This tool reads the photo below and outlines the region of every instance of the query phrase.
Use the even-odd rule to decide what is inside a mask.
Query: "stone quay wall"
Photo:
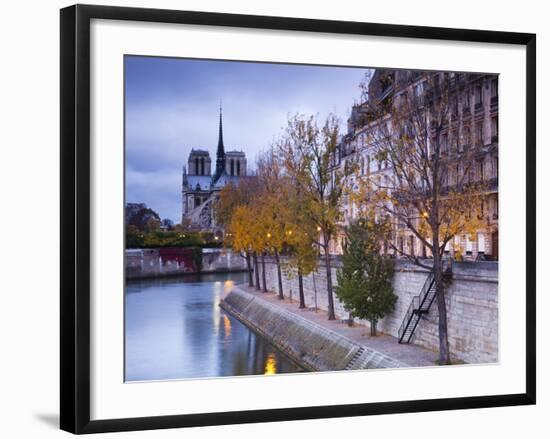
[[[453,275],[446,287],[446,295],[449,344],[452,358],[457,361],[469,363],[492,363],[498,361],[498,262],[454,262],[453,267]],[[394,292],[398,297],[394,311],[378,322],[377,330],[396,337],[407,310],[414,296],[419,294],[428,275],[427,271],[404,261],[397,260],[393,280]],[[325,264],[320,264],[318,271],[303,278],[306,307],[328,310],[328,301]],[[412,342],[435,351],[439,351],[438,320],[437,302],[435,300],[428,314],[424,315],[415,332]],[[286,270],[283,270],[283,291],[286,296],[298,301],[298,279]],[[269,290],[278,292],[278,285],[276,265],[274,259],[266,258],[266,283]],[[338,319],[347,319],[350,315],[334,294],[335,312]],[[332,272],[333,285],[337,284],[336,271],[340,265],[340,261],[334,258]],[[370,327],[368,322],[355,319],[356,323]],[[262,267],[259,263],[260,279]]]
[[[311,371],[328,371],[362,369],[407,367],[407,365],[387,355],[356,343],[345,337],[333,331],[271,303],[242,289],[237,286],[228,294],[220,304],[222,308],[256,332],[262,335],[304,369]]]
[[[242,271],[246,270],[246,261],[240,255],[224,249],[204,249],[199,253],[200,249],[186,248],[156,248],[152,249],[125,249],[125,270],[127,279],[134,279],[160,277],[189,274],[223,272]]]

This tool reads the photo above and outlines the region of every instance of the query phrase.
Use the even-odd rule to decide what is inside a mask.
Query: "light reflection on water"
[[[276,357],[273,353],[269,353],[265,363],[264,370],[264,374],[267,375],[276,374],[277,372],[277,361]]]
[[[298,368],[272,346],[218,306],[221,299],[235,284],[245,281],[243,273],[195,276],[127,282],[125,301],[125,381],[154,380],[298,372]]]

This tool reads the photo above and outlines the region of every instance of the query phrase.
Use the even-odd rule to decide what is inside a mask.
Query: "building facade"
[[[449,190],[465,171],[462,167],[461,158],[465,151],[475,151],[475,161],[468,168],[472,180],[483,184],[482,206],[476,207],[481,225],[475,234],[458,234],[445,247],[447,252],[468,259],[498,259],[498,76],[489,74],[433,73],[415,71],[375,69],[368,85],[368,99],[387,108],[387,112],[380,112],[374,118],[369,114],[372,102],[363,102],[352,107],[347,133],[343,136],[336,154],[331,158],[334,171],[341,171],[347,161],[353,160],[356,165],[358,178],[365,177],[377,183],[378,187],[392,187],[394,172],[389,162],[381,158],[372,144],[372,133],[383,124],[391,123],[392,111],[399,102],[400,98],[408,94],[420,97],[429,94],[426,78],[430,77],[430,88],[433,82],[444,84],[452,90],[449,100],[448,124],[440,134],[440,148],[446,165],[444,189]],[[398,225],[393,234],[394,246],[406,253],[422,256],[426,255],[426,250],[416,235],[405,227]],[[348,197],[344,198],[342,227],[357,219],[359,213],[358,206]],[[337,253],[342,251],[343,232],[335,242],[332,250]],[[351,178],[351,186],[357,185]],[[429,146],[430,135],[426,138]]]
[[[220,107],[217,153],[214,172],[212,175],[212,161],[208,150],[198,149],[192,149],[188,157],[187,166],[183,166],[182,179],[182,224],[186,224],[193,228],[203,230],[216,230],[215,216],[213,210],[215,201],[219,195],[219,191],[230,182],[236,183],[247,175],[247,161],[245,153],[241,151],[225,151],[223,136],[223,126],[222,111]]]

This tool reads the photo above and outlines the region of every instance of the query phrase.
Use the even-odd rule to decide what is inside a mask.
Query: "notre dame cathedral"
[[[223,130],[222,111],[220,106],[218,140],[215,173],[211,175],[211,159],[208,150],[192,149],[188,157],[187,168],[183,166],[182,181],[182,224],[187,224],[193,228],[204,230],[215,230],[216,226],[213,211],[214,202],[219,195],[220,190],[227,184],[231,182],[235,183],[247,174],[247,164],[245,152],[239,151],[225,151],[223,139]]]

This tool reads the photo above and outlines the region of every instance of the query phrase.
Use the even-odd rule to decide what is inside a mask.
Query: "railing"
[[[409,343],[418,325],[421,315],[428,312],[435,298],[436,294],[434,273],[432,271],[428,276],[419,295],[413,297],[411,302],[400,327],[398,331],[398,339],[399,343]]]
[[[398,337],[399,343],[402,343],[408,328],[412,325],[415,315],[415,311],[418,307],[419,301],[419,296],[414,296],[409,307],[408,308],[404,318],[400,327],[398,331]]]

